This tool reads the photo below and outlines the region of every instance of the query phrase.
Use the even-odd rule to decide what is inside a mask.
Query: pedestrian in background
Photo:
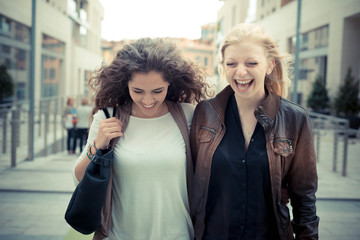
[[[87,98],[83,98],[81,101],[81,105],[76,109],[76,116],[77,120],[76,127],[74,131],[75,132],[73,140],[73,143],[72,147],[73,153],[76,153],[76,149],[78,144],[79,144],[80,152],[82,152],[83,148],[86,143],[88,135],[88,131],[90,124],[90,120],[92,108],[89,104],[89,100]]]
[[[252,24],[239,24],[231,29],[220,48],[219,71],[226,79],[229,85],[213,99],[203,101],[196,106],[191,129],[191,142],[192,154],[195,164],[194,188],[191,207],[196,240],[259,239],[278,239],[285,240],[296,239],[318,239],[318,227],[319,219],[316,214],[316,203],[317,180],[316,161],[310,119],[305,109],[285,99],[289,85],[287,60],[289,55],[280,55],[276,42],[262,27]],[[291,222],[288,206],[289,198],[293,209],[293,218]]]
[[[189,192],[192,185],[193,165],[191,158],[189,142],[189,128],[191,124],[194,107],[193,103],[198,102],[205,97],[207,86],[204,82],[204,74],[197,66],[184,60],[180,51],[175,44],[167,40],[144,38],[125,45],[117,54],[110,66],[102,66],[90,81],[90,85],[95,91],[95,103],[93,120],[91,125],[86,149],[81,153],[74,170],[75,181],[80,181],[93,155],[103,151],[107,149],[112,139],[119,139],[114,148],[114,160],[112,168],[112,179],[105,203],[101,228],[95,232],[94,239],[137,239],[158,240],[165,239],[188,240],[193,239],[193,228],[189,210]],[[111,116],[116,106],[116,117],[106,119],[104,112],[100,109],[107,108]]]
[[[67,142],[66,140],[67,146],[67,150],[69,154],[73,154],[74,153],[72,143],[73,145],[73,140],[75,135],[76,115],[76,110],[74,106],[75,100],[73,97],[68,97],[66,106],[65,107],[63,113],[63,125],[64,127],[67,131]]]

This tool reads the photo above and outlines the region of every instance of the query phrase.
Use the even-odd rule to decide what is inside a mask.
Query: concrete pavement
[[[11,168],[9,159],[0,159],[0,239],[8,240],[55,239],[64,239],[71,229],[64,220],[64,214],[74,186],[72,176],[72,168],[78,155],[68,155],[65,151],[45,157],[38,157],[33,161],[20,161],[15,168]],[[321,136],[319,155],[319,161],[317,165],[319,178],[319,189],[317,193],[318,203],[318,214],[320,218],[320,238],[329,240],[342,239],[360,239],[360,231],[358,231],[358,225],[360,218],[360,140],[349,141],[347,176],[343,178],[341,174],[342,158],[342,147],[340,143],[338,154],[337,172],[333,172],[333,152],[334,146],[330,136]]]

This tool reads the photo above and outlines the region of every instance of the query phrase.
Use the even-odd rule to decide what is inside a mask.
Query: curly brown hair
[[[205,81],[205,75],[203,69],[196,65],[184,59],[181,52],[173,42],[168,39],[154,38],[142,38],[127,44],[117,52],[116,56],[109,66],[103,64],[100,68],[94,71],[94,76],[89,79],[89,85],[95,92],[94,100],[95,105],[93,113],[102,108],[118,106],[124,105],[132,101],[129,92],[128,83],[132,78],[135,73],[146,73],[155,71],[163,74],[165,81],[170,82],[166,99],[175,102],[183,102],[192,103],[199,102],[209,96],[207,90],[209,86]]]

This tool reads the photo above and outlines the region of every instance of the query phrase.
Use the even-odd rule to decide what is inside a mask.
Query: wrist
[[[92,144],[88,147],[87,156],[91,161],[94,154],[95,156],[97,149],[95,142],[95,140],[93,144]]]
[[[92,155],[96,154],[96,152],[98,149],[96,146],[95,140],[92,145],[90,147],[90,151]]]

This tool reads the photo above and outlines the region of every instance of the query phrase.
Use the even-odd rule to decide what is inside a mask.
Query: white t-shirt
[[[189,211],[189,207],[186,183],[186,161],[185,144],[179,128],[169,112],[161,117],[149,119],[139,118],[131,116],[126,130],[114,149],[113,179],[112,224],[108,239],[113,240],[186,240],[193,239],[193,229]],[[93,142],[96,137],[99,122],[106,116],[100,111],[94,115],[94,120],[89,135],[89,142]],[[190,127],[194,109],[194,105],[181,103],[189,126]],[[93,128],[96,128],[96,133]]]

